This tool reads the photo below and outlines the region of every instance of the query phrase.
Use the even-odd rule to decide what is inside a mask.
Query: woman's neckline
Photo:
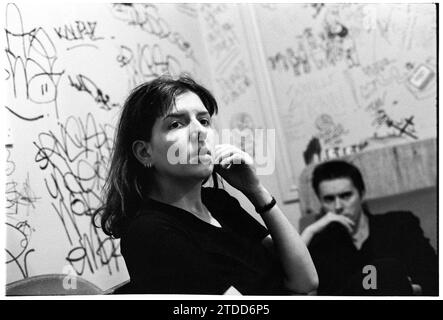
[[[210,219],[213,219],[218,226],[202,219],[192,212],[174,205],[170,204],[151,198],[147,198],[147,202],[154,205],[162,207],[168,211],[172,210],[176,212],[181,216],[191,218],[191,219],[207,226],[209,226],[218,230],[224,230],[223,226],[212,214],[208,205],[205,189],[209,188],[202,188],[202,201],[208,211]]]

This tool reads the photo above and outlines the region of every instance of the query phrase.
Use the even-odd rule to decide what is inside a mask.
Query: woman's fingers
[[[244,163],[244,158],[239,154],[234,154],[225,158],[220,162],[220,166],[225,169],[227,169],[233,164],[239,164]]]
[[[220,163],[223,159],[231,156],[234,154],[234,150],[232,150],[232,148],[223,147],[225,148],[220,148],[216,149],[215,155],[214,157],[214,161],[216,164]]]
[[[224,144],[226,145],[217,145],[215,148],[214,163],[222,165],[222,167],[228,163],[235,164],[247,163],[251,162],[246,158],[248,157],[246,153],[234,146]]]

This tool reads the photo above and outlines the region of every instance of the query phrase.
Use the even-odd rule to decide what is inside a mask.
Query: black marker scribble
[[[260,6],[265,9],[267,10],[274,11],[277,9],[277,4],[273,3],[260,3]]]
[[[101,108],[107,111],[120,106],[118,103],[111,103],[110,98],[108,94],[104,94],[102,90],[89,78],[81,74],[75,76],[75,80],[68,75],[69,82],[71,86],[75,88],[79,91],[87,93],[94,98],[95,102],[99,104],[100,108]]]
[[[13,174],[15,170],[16,166],[15,163],[11,157],[11,150],[13,146],[9,144],[7,145],[5,145],[7,154],[6,165],[6,176],[9,176]]]
[[[377,61],[362,68],[362,70],[370,80],[367,81],[360,84],[357,90],[361,97],[366,100],[371,98],[380,90],[387,88],[394,83],[404,85],[406,89],[410,92],[415,99],[422,100],[435,96],[435,81],[434,72],[430,66],[428,77],[422,84],[423,88],[418,88],[411,84],[410,80],[414,73],[413,69],[414,65],[409,62],[402,65],[395,65],[396,60],[390,60],[385,58]]]
[[[23,278],[27,278],[29,276],[28,269],[28,255],[36,250],[32,248],[28,248],[31,234],[33,230],[27,221],[21,221],[14,225],[10,223],[6,223],[8,239],[8,248],[5,248],[7,256],[6,264],[10,264],[15,263],[23,277]]]
[[[126,46],[120,46],[120,52],[116,59],[121,67],[125,67],[127,71],[130,82],[129,84],[131,88],[144,81],[147,81],[164,74],[168,74],[174,76],[178,75],[183,71],[180,63],[178,59],[171,55],[163,53],[159,45],[155,43],[152,47],[146,44],[145,45],[137,44],[137,48],[134,50]]]
[[[321,158],[321,154],[322,150],[320,140],[316,137],[312,137],[303,153],[303,157],[305,165],[309,165],[310,164],[319,162]]]
[[[229,73],[223,77],[217,77],[216,81],[222,93],[221,95],[221,99],[226,105],[235,101],[250,88],[252,84],[252,80],[250,79],[248,69],[243,60],[238,60],[232,67]]]
[[[25,97],[35,103],[43,104],[50,103],[54,104],[56,116],[58,117],[57,97],[59,80],[65,71],[55,71],[55,63],[57,59],[57,51],[51,39],[45,30],[40,27],[25,32],[22,17],[19,8],[14,3],[8,3],[6,9],[6,29],[5,27],[7,45],[5,50],[8,61],[13,87],[14,96],[17,97],[20,92],[24,90]],[[25,118],[33,118],[38,117],[41,115],[21,115]],[[17,80],[24,78],[24,83]],[[17,77],[18,73],[22,73],[21,77]]]
[[[86,47],[90,47],[95,49],[99,49],[100,48],[96,45],[92,44],[79,44],[77,45],[76,45],[66,48],[67,51],[73,50],[74,49]]]
[[[369,144],[367,140],[357,143],[345,146],[336,146],[329,148],[323,149],[321,143],[320,139],[317,137],[312,137],[307,146],[303,154],[305,165],[309,165],[311,164],[336,158],[351,155],[360,152],[366,148]]]
[[[311,28],[305,28],[302,33],[295,36],[295,44],[289,47],[284,51],[280,51],[268,57],[268,61],[272,69],[281,72],[293,72],[294,76],[301,76],[305,74],[310,74],[314,68],[321,70],[335,66],[344,62],[349,69],[360,65],[359,59],[354,38],[350,33],[344,21],[335,10],[328,9],[322,17],[322,31],[316,32]]]
[[[313,3],[308,5],[309,6],[314,10],[314,12],[312,16],[315,19],[321,12],[325,5],[324,3]]]
[[[208,52],[214,62],[214,67],[216,76],[215,80],[221,93],[220,98],[223,103],[228,104],[232,103],[236,101],[247,92],[252,85],[252,81],[249,68],[242,56],[242,47],[240,43],[240,38],[237,36],[235,23],[228,5],[224,4],[208,4],[206,3],[199,6],[199,12],[203,22],[205,30],[204,35],[205,43],[207,44]]]
[[[46,174],[45,185],[51,200],[51,205],[63,227],[70,246],[66,259],[78,274],[82,275],[87,270],[92,273],[106,266],[110,275],[114,270],[119,271],[119,249],[118,242],[103,235],[92,223],[92,214],[101,202],[101,194],[105,181],[106,169],[112,150],[112,143],[114,128],[108,124],[98,124],[91,112],[84,118],[70,116],[64,124],[60,123],[58,132],[49,131],[40,133],[33,145],[38,149],[34,160]]]
[[[23,206],[29,216],[29,209],[35,209],[35,204],[41,197],[37,197],[31,187],[29,172],[27,174],[26,180],[20,184],[16,181],[12,179],[12,176],[15,171],[16,167],[15,161],[12,158],[12,154],[13,146],[14,145],[10,144],[5,145],[7,154],[6,165],[6,173],[7,181],[5,185],[6,213],[8,215],[17,215]]]
[[[209,53],[215,60],[216,64],[216,68],[218,72],[224,72],[220,69],[226,69],[230,63],[235,63],[237,58],[240,56],[240,42],[235,30],[233,23],[226,18],[227,4],[202,4],[200,7],[200,13],[205,23],[205,38]]]
[[[332,117],[328,114],[320,114],[315,120],[315,126],[319,132],[318,137],[323,141],[325,145],[334,144],[341,144],[343,136],[350,132],[344,128],[342,124],[337,124]]]
[[[174,6],[178,9],[177,10],[193,18],[197,18],[198,16],[198,14],[194,4],[186,3],[179,3]]]
[[[303,74],[309,74],[312,69],[310,61],[307,53],[303,46],[299,46],[298,51],[296,51],[292,48],[287,48],[285,52],[279,52],[273,56],[268,58],[270,65],[273,70],[282,71],[293,71],[294,76],[299,76]]]
[[[325,161],[354,154],[360,152],[366,148],[369,144],[367,140],[362,141],[362,142],[354,144],[348,146],[344,146],[336,147],[325,149],[320,158],[320,161]]]
[[[178,32],[171,31],[168,23],[160,16],[157,6],[153,4],[138,3],[125,3],[123,4],[112,4],[112,13],[116,19],[122,20],[130,25],[137,26],[148,33],[161,39],[166,39],[171,43],[176,46],[184,53],[187,58],[191,59],[194,63],[198,63],[194,55],[194,52],[190,43]]]
[[[414,116],[407,117],[399,121],[393,119],[389,116],[387,114],[383,109],[378,109],[375,115],[375,118],[373,122],[377,127],[385,126],[389,128],[393,128],[399,136],[406,135],[414,139],[419,139],[415,134],[416,133],[415,126],[414,121],[413,123]]]
[[[16,215],[19,213],[19,206],[23,206],[29,208],[35,208],[35,202],[42,198],[36,196],[30,185],[29,176],[29,172],[26,179],[21,185],[21,188],[19,188],[19,184],[15,181],[11,180],[7,181],[6,186],[5,195],[6,193],[6,213]]]
[[[44,117],[43,115],[38,116],[30,118],[31,117],[26,117],[21,115],[9,108],[10,107],[5,106],[6,109],[15,116],[23,120],[28,121],[35,121],[40,119]]]
[[[83,40],[87,39],[88,40],[95,41],[104,39],[104,37],[99,37],[95,34],[96,30],[97,22],[93,21],[82,21],[78,20],[71,24],[66,24],[62,27],[53,27],[54,31],[59,38],[70,41]]]

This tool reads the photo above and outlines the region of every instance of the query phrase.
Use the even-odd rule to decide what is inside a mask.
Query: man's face
[[[337,178],[339,179],[325,180],[319,184],[319,199],[323,209],[326,212],[330,212],[348,217],[354,222],[357,227],[362,211],[362,198],[357,189],[349,178]]]

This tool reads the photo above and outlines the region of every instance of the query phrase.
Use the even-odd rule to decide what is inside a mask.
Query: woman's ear
[[[140,163],[144,166],[148,166],[152,165],[152,160],[151,156],[150,143],[143,140],[137,140],[133,142],[132,146],[132,150],[134,155]]]

